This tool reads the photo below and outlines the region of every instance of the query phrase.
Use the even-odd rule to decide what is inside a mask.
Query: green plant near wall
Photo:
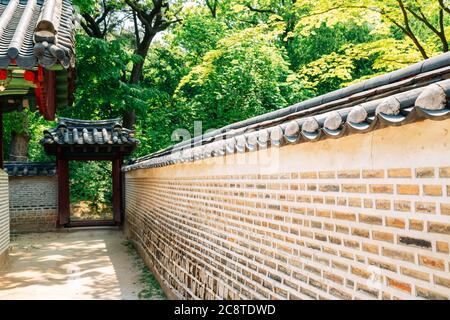
[[[71,161],[69,165],[70,178],[69,182],[70,186],[70,197],[71,203],[76,203],[82,201],[87,201],[92,202],[94,210],[97,210],[100,204],[105,204],[110,205],[112,201],[112,182],[111,178],[112,166],[110,161]]]
[[[127,248],[129,254],[133,257],[135,267],[136,267],[140,270],[139,282],[143,285],[143,289],[138,293],[138,298],[145,300],[162,300],[167,299],[160,285],[156,279],[137,252],[134,246],[132,241],[128,240],[121,243]]]

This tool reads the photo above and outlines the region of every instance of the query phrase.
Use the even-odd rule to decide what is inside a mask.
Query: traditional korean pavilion
[[[63,118],[59,118],[57,127],[44,131],[44,136],[41,143],[48,154],[56,156],[58,172],[58,225],[63,226],[106,225],[116,225],[121,223],[122,219],[121,215],[122,201],[122,180],[121,169],[123,162],[123,158],[131,153],[136,147],[139,141],[134,138],[134,131],[122,127],[122,122],[121,118],[105,120],[82,120]],[[70,206],[69,173],[68,164],[70,160],[86,161],[91,160],[95,160],[112,161],[113,221],[100,221],[74,222],[70,221]]]
[[[3,137],[2,114],[8,112],[25,108],[38,109],[45,119],[54,121],[56,109],[70,105],[72,101],[72,95],[74,87],[74,11],[69,0],[0,0],[0,155],[0,168],[3,167]]]

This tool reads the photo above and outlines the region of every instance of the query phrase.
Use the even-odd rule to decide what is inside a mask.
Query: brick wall
[[[53,176],[49,177],[45,176],[37,176],[33,177],[9,177],[10,189],[10,195],[9,199],[10,203],[11,227],[11,232],[18,232],[45,231],[55,228],[57,219],[57,177]]]
[[[363,134],[275,148],[159,168],[134,170],[126,173],[126,230],[141,248],[150,267],[175,296],[182,298],[237,299],[450,299],[450,293],[450,139],[448,131],[450,120],[435,122],[428,120],[399,127],[391,127]]]
[[[8,176],[4,171],[0,169],[0,266],[5,262],[9,250],[10,238],[9,220],[8,199]]]

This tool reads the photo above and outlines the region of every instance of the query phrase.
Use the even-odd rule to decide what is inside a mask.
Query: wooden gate
[[[49,131],[44,131],[44,137],[41,141],[47,153],[56,156],[58,179],[58,198],[59,214],[58,225],[66,227],[112,225],[119,225],[122,221],[122,198],[123,188],[121,168],[124,156],[129,155],[135,148],[138,142],[133,136],[133,131],[123,128],[121,124],[121,119],[114,119],[93,121],[59,118],[57,127]],[[69,161],[112,161],[112,197],[113,219],[107,220],[70,221],[70,197],[69,174]]]

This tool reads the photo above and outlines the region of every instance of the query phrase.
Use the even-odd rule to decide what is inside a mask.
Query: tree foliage
[[[76,38],[77,62],[77,87],[74,106],[59,110],[57,115],[87,119],[96,119],[124,116],[133,118],[137,136],[142,142],[135,155],[141,155],[158,150],[172,144],[172,132],[176,129],[185,128],[192,132],[194,121],[202,121],[204,130],[218,127],[256,115],[287,106],[312,96],[325,93],[373,76],[401,68],[420,60],[447,51],[450,28],[450,13],[449,2],[444,0],[318,0],[313,2],[305,0],[173,0],[76,0],[81,17],[82,28]],[[37,142],[43,127],[53,126],[29,112],[30,156],[32,160],[45,158]],[[17,116],[8,115],[7,128],[10,132],[21,123]]]

